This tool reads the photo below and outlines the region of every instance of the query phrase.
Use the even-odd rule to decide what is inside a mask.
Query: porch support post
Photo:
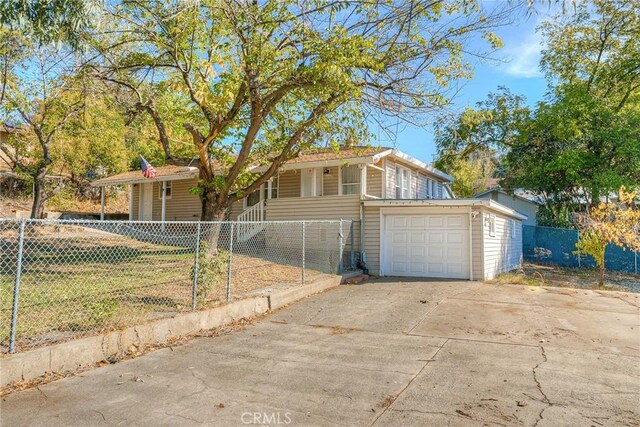
[[[162,181],[162,193],[161,216],[161,220],[164,224],[165,221],[166,211],[166,195],[167,183],[166,181]]]
[[[364,197],[367,193],[367,168],[366,164],[362,164],[364,165],[361,165],[361,196]]]
[[[129,184],[128,188],[129,194],[129,220],[132,221],[133,219],[133,184]]]
[[[103,221],[104,219],[105,198],[105,187],[103,186],[100,187],[101,191],[101,201],[100,216],[100,220]]]

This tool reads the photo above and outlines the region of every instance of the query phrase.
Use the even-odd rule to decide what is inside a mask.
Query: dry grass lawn
[[[25,349],[133,325],[191,310],[194,256],[194,245],[186,241],[152,242],[134,237],[73,225],[41,227],[25,234],[24,258],[20,286],[17,337],[17,349]],[[296,258],[258,248],[250,253],[233,253],[231,274],[231,299],[239,299],[300,285],[302,281],[301,266]],[[5,227],[0,233],[0,251],[7,255],[0,259],[0,351],[7,351],[15,274],[17,229]],[[209,308],[226,302],[228,253],[222,252],[219,270],[206,276],[198,286],[197,309]],[[308,268],[305,276],[310,280],[321,272]]]
[[[598,289],[598,271],[594,269],[584,268],[580,269],[563,267],[543,264],[525,263],[520,271],[501,274],[495,279],[488,282],[498,284],[518,284],[532,286],[544,286],[567,287],[585,289]],[[607,271],[605,274],[605,282],[602,289],[615,291],[636,292],[640,292],[640,275],[629,273],[614,271]]]

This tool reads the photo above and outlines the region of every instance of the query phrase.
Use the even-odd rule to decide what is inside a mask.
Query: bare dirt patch
[[[577,269],[544,264],[525,263],[520,271],[501,274],[495,279],[487,283],[502,284],[517,284],[531,286],[544,286],[563,287],[583,289],[598,289],[598,274],[596,270],[587,268]],[[607,271],[605,277],[605,282],[602,289],[607,290],[640,293],[640,275],[629,273],[614,271]]]

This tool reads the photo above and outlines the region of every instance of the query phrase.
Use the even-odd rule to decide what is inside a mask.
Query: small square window
[[[166,181],[166,199],[171,199],[172,195],[172,182],[170,181]],[[162,196],[163,182],[159,182],[159,190],[158,197],[161,201],[162,200]]]
[[[496,217],[494,214],[490,214],[489,219],[489,236],[491,237],[495,237],[496,233]]]

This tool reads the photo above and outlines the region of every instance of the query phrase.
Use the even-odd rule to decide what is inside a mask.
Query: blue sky
[[[485,99],[488,93],[497,90],[498,86],[506,86],[515,94],[524,95],[531,106],[544,97],[547,87],[547,83],[539,68],[540,52],[542,48],[543,39],[535,30],[537,25],[542,21],[549,18],[551,12],[545,7],[528,17],[522,15],[515,24],[503,28],[495,32],[502,37],[503,48],[494,54],[496,61],[472,63],[474,67],[474,77],[462,83],[461,89],[455,99],[450,111],[460,111],[466,106],[473,106],[478,101]],[[396,141],[380,138],[380,145],[393,146],[415,157],[428,162],[433,161],[436,153],[432,127],[422,128],[408,125],[398,131]]]

